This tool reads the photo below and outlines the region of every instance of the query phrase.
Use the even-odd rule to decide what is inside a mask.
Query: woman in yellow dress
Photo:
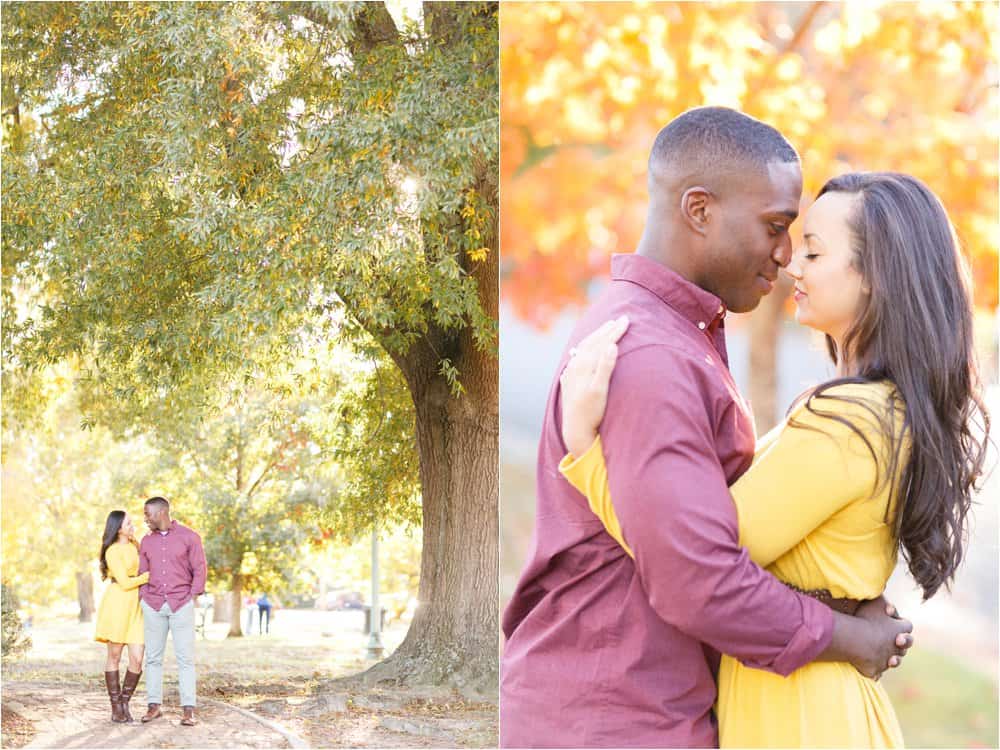
[[[752,467],[730,488],[736,505],[740,540],[753,560],[788,585],[834,605],[879,597],[901,551],[926,600],[951,580],[962,557],[962,543],[972,491],[984,463],[986,438],[975,435],[974,418],[981,416],[986,434],[990,425],[980,397],[972,347],[972,318],[966,271],[944,208],[928,188],[912,177],[891,173],[860,173],[833,178],[825,185],[804,220],[804,242],[786,269],[795,282],[796,320],[825,333],[829,352],[838,369],[837,378],[802,394],[783,422],[758,442]],[[719,668],[717,713],[721,747],[902,747],[903,736],[891,704],[882,687],[844,662],[813,662],[785,677],[746,666],[724,654]],[[562,378],[563,438],[569,452],[559,470],[586,498],[610,535],[633,556],[614,510],[598,431],[624,324],[609,323],[580,343]]]
[[[137,575],[139,566],[138,548],[133,522],[123,510],[114,510],[108,514],[100,554],[101,580],[111,579],[98,608],[95,641],[107,643],[107,657],[105,669],[105,681],[112,708],[112,722],[129,724],[133,721],[128,705],[141,676],[144,651],[143,617],[139,602],[139,587],[148,582],[149,574]],[[123,681],[119,686],[119,665],[122,653],[127,645],[128,667]]]

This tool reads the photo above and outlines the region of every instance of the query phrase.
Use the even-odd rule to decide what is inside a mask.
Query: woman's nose
[[[794,256],[784,270],[794,279],[798,281],[801,277],[801,269],[797,257]]]

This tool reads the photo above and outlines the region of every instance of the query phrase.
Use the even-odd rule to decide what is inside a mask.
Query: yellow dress
[[[97,614],[95,641],[131,644],[144,644],[143,617],[139,602],[138,587],[148,582],[149,572],[137,576],[139,560],[137,547],[131,543],[116,542],[107,549],[105,556],[108,568],[109,578],[113,578],[104,593]]]
[[[820,397],[813,400],[813,409],[846,417],[862,430],[879,456],[878,467],[859,436],[838,421],[811,414],[801,403],[789,418],[804,428],[783,422],[758,443],[753,465],[731,488],[738,514],[740,545],[747,547],[752,559],[781,580],[803,589],[828,589],[835,598],[870,599],[879,596],[895,566],[898,551],[884,518],[891,499],[885,473],[888,467],[888,443],[868,407]],[[812,662],[785,677],[746,666],[723,654],[718,680],[718,711],[720,747],[903,747],[902,733],[890,701],[880,684],[858,673],[849,663]],[[566,456],[559,470],[584,495],[611,535],[631,554],[612,506],[600,437],[582,457]],[[889,415],[891,384],[837,385],[826,393],[861,400],[880,414]],[[904,409],[895,398],[894,430],[901,430]],[[900,464],[904,462],[909,445],[904,441]]]

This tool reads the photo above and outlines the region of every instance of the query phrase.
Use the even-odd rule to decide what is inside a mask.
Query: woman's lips
[[[799,302],[807,296],[804,292],[801,291],[796,288],[793,295],[795,302]]]

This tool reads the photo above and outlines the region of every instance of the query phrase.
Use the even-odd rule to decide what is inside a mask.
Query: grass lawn
[[[953,658],[915,646],[901,668],[884,673],[882,682],[892,701],[902,728],[907,748],[998,748],[998,688],[996,680],[982,673],[971,670]]]
[[[270,635],[254,635],[233,639],[226,638],[228,623],[208,624],[207,639],[197,638],[196,659],[199,683],[210,691],[216,687],[255,683],[289,682],[300,684],[316,679],[344,676],[364,670],[374,662],[364,658],[368,637],[363,632],[363,613],[359,611],[280,610],[272,621]],[[4,677],[9,679],[90,680],[102,682],[105,645],[93,641],[93,623],[79,623],[69,618],[51,618],[39,624],[32,633],[33,647],[25,658],[6,667]],[[387,627],[382,639],[387,655],[397,647],[405,635],[409,623],[393,622]],[[164,660],[165,684],[177,684],[172,641],[168,639]]]

